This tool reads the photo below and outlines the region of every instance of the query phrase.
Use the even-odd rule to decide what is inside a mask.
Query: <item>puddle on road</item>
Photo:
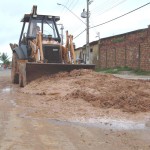
[[[92,121],[92,122],[88,120],[89,121],[82,122],[84,121],[62,121],[55,119],[48,119],[49,124],[50,123],[53,123],[59,125],[77,125],[81,126],[90,127],[103,128],[108,129],[125,130],[130,130],[143,129],[147,129],[149,130],[150,129],[147,125],[146,127],[146,122],[136,122],[125,120],[124,121],[120,120],[105,119],[95,120],[97,121]]]
[[[5,88],[4,88],[1,90],[3,94],[4,93],[9,93],[13,90],[12,89],[11,87],[7,87]]]
[[[27,112],[20,114],[19,117],[32,120],[45,121],[51,123],[49,124],[54,124],[59,126],[76,126],[91,127],[108,129],[121,130],[146,130],[150,131],[150,118],[148,118],[144,120],[139,121],[125,120],[120,119],[104,118],[91,118],[87,119],[83,118],[70,119],[62,120],[58,118],[47,118],[35,117],[28,115],[28,113],[30,114],[31,112],[36,110],[36,108],[29,108]]]
[[[93,122],[90,124],[94,124],[95,126],[99,126],[107,128],[120,129],[128,130],[141,129],[145,129],[145,122],[137,122],[126,120],[122,120],[108,119],[102,118],[104,119],[98,119],[97,121],[97,118],[94,122],[94,119],[90,119],[89,122]]]
[[[91,127],[108,129],[121,130],[150,130],[150,117],[148,120],[142,121],[137,122],[129,120],[118,120],[107,118],[108,119],[103,118],[95,119],[93,118],[89,119],[85,119],[81,118],[75,119],[62,120],[55,118],[57,119],[47,118],[35,118],[27,115],[27,111],[26,113],[22,114],[19,115],[19,117],[28,119],[33,120],[44,121],[48,122],[47,121],[52,124],[63,126],[76,126]],[[31,112],[31,109],[29,109],[28,112]]]

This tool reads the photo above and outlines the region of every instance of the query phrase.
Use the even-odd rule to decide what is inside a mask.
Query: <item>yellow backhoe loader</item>
[[[95,65],[80,64],[76,64],[76,59],[74,51],[73,41],[73,37],[72,35],[68,35],[68,32],[66,32],[66,44],[65,46],[61,45],[61,39],[58,30],[56,22],[60,20],[60,16],[42,15],[37,14],[37,6],[33,6],[32,10],[30,14],[25,14],[21,21],[23,24],[19,40],[19,44],[10,44],[13,53],[12,62],[12,67],[11,76],[12,82],[18,84],[19,82],[20,87],[23,87],[30,82],[44,75],[48,75],[57,73],[63,71],[70,71],[74,69],[94,69]]]

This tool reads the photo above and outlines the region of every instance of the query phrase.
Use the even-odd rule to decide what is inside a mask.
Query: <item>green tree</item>
[[[4,53],[0,54],[0,60],[1,60],[3,64],[8,65],[10,64],[9,58],[7,54],[8,53]]]

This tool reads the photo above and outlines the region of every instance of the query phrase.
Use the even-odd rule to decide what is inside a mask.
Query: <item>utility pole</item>
[[[63,24],[56,24],[61,26],[60,31],[61,29],[61,43],[63,46],[63,32],[64,28]]]
[[[63,46],[63,33],[64,27],[62,23],[61,25],[61,29],[60,27],[61,33],[61,43]]]
[[[95,37],[98,37],[98,57],[97,55],[98,66],[100,69],[101,65],[100,60],[101,62],[100,57],[101,57],[100,48],[100,32],[97,32],[97,36]]]
[[[87,53],[86,58],[86,64],[90,64],[90,52],[89,39],[89,0],[87,0],[87,15],[86,20],[87,24],[86,35],[86,55]]]
[[[89,5],[94,1],[90,0],[86,0],[87,2],[87,10],[86,12],[84,8],[82,14],[81,12],[81,17],[84,18],[86,18],[86,64],[91,64],[90,52],[89,37],[89,16],[90,18]]]

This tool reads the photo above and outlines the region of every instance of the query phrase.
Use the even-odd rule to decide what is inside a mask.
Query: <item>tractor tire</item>
[[[18,69],[17,64],[18,66],[17,62],[18,58],[16,53],[14,51],[12,59],[12,64],[11,75],[11,79],[12,83],[17,84],[19,83],[19,74],[17,72],[17,67]]]
[[[26,83],[26,64],[22,63],[22,65],[20,62],[19,67],[19,86],[21,87],[25,87]]]

